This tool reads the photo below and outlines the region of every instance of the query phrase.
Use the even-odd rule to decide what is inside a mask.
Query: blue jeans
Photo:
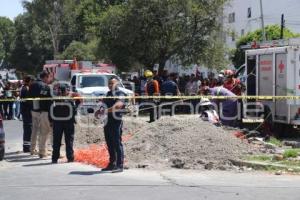
[[[122,141],[122,124],[123,124],[121,120],[109,119],[108,120],[108,121],[104,128],[104,130],[105,138],[109,153],[110,159],[110,164],[115,164],[115,161],[117,167],[123,168],[124,158],[124,153]]]
[[[20,101],[16,101],[14,102],[13,111],[13,118],[19,118],[20,116]]]

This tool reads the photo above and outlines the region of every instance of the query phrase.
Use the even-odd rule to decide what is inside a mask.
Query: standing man
[[[175,81],[176,81],[177,75],[178,74],[172,73],[168,76],[168,80],[163,83],[161,89],[161,95],[166,97],[163,99],[163,103],[164,102],[162,106],[164,106],[165,105],[170,112],[170,116],[172,116],[176,113],[175,112],[173,109],[173,105],[174,101],[178,101],[176,99],[168,98],[168,96],[180,96],[180,92],[178,86]]]
[[[77,106],[73,100],[65,99],[67,100],[57,100],[53,101],[50,111],[49,119],[51,123],[53,130],[53,144],[52,161],[53,165],[57,163],[60,156],[60,150],[62,139],[63,133],[65,137],[66,151],[66,155],[69,162],[74,162],[74,153],[73,146],[75,130],[75,118]],[[69,92],[67,86],[61,83],[58,88],[58,96],[63,97],[67,97]]]
[[[10,82],[7,82],[7,83],[4,89],[4,92],[5,96],[4,94],[5,99],[6,99],[9,101],[5,101],[4,104],[4,114],[7,120],[12,120],[13,114],[13,93],[12,91],[13,89]]]
[[[189,82],[187,83],[186,88],[186,94],[189,96],[197,96],[195,95],[199,94],[201,83],[201,82],[198,77],[197,77],[193,74],[191,74],[191,77]],[[195,112],[196,115],[199,112],[195,109],[197,109],[197,106],[199,102],[199,99],[193,99],[189,101],[192,103],[194,112]]]
[[[39,158],[43,158],[47,157],[47,143],[48,139],[52,132],[49,121],[48,114],[51,104],[51,99],[44,100],[43,98],[51,98],[50,89],[48,85],[50,82],[50,78],[48,72],[44,71],[39,74],[40,78],[33,82],[30,88],[29,93],[31,98],[42,98],[41,100],[34,100],[32,110],[32,125],[31,148],[31,154],[34,155],[36,151],[36,147],[37,139],[38,137],[39,145]]]
[[[150,70],[146,70],[144,74],[147,79],[147,82],[145,86],[145,92],[147,96],[159,96],[160,90],[159,83],[158,81],[153,79],[154,75],[153,74]],[[150,119],[149,123],[151,123],[155,121],[160,118],[159,107],[159,100],[157,99],[149,99],[149,103],[151,103],[149,110],[150,114]]]
[[[113,77],[109,82],[109,87],[110,91],[106,94],[108,98],[103,101],[107,109],[105,111],[107,114],[107,121],[104,130],[105,138],[108,149],[109,155],[109,159],[110,161],[108,166],[101,171],[111,171],[114,173],[123,172],[124,157],[124,153],[122,141],[122,111],[125,106],[125,101],[124,99],[125,93],[121,91],[118,87],[119,81]],[[104,114],[103,111],[98,110],[95,114],[97,116],[100,114]]]
[[[21,101],[20,105],[20,109],[23,121],[23,152],[25,153],[29,153],[30,151],[31,143],[32,123],[32,118],[31,114],[32,104],[28,101],[24,100],[26,101]],[[28,98],[29,96],[29,88],[32,81],[32,78],[29,76],[25,76],[23,82],[23,86],[21,87],[20,98],[23,99]]]

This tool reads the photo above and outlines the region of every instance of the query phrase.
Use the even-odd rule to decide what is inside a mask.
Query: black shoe
[[[52,160],[52,164],[57,164],[59,162],[56,160]]]
[[[73,163],[74,161],[74,159],[70,159],[69,161],[68,159],[68,163]]]
[[[113,169],[112,172],[113,173],[122,173],[123,171],[123,167],[117,167]]]
[[[30,147],[23,147],[23,152],[26,153],[30,153],[31,151],[30,152]]]
[[[102,172],[106,172],[111,171],[115,169],[115,166],[113,164],[109,164],[107,167],[101,170]]]

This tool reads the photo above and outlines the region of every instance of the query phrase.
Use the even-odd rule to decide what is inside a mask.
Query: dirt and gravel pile
[[[90,116],[81,116],[76,120],[77,122],[75,130],[76,130],[75,141],[75,147],[78,148],[83,148],[88,146],[92,144],[101,144],[105,143],[104,133],[103,126],[104,128],[104,124],[101,123],[101,121],[95,119],[93,115],[88,115]],[[130,117],[124,117],[123,128],[123,133],[124,135],[133,134],[143,126],[146,124],[146,121],[143,121],[138,118]]]
[[[132,134],[132,136],[125,144],[126,165],[132,168],[140,168],[161,169],[172,168],[195,169],[215,169],[226,170],[235,169],[230,160],[235,160],[258,152],[255,147],[242,140],[235,137],[234,134],[237,130],[226,130],[220,127],[216,127],[207,122],[203,122],[198,116],[177,116],[173,117],[165,117],[154,123],[148,124],[144,118],[124,118],[124,123],[123,134]],[[81,120],[78,126],[76,136],[76,146],[81,147],[93,144],[100,144],[105,142],[103,134],[103,125],[98,126],[100,123],[90,120],[88,124],[86,118]]]
[[[231,160],[233,160],[241,158],[248,154],[252,154],[257,151],[250,145],[246,142],[233,136],[234,131],[226,130],[224,128],[216,127],[209,123],[201,121],[198,116],[177,116],[172,118],[166,117],[152,124],[146,125],[137,132],[126,144],[126,153],[128,165],[132,167],[166,168],[172,167],[175,168],[200,169],[219,169],[224,170],[232,168]]]

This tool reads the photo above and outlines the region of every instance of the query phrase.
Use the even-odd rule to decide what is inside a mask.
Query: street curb
[[[300,167],[293,167],[280,164],[276,164],[263,162],[253,161],[235,160],[230,160],[232,163],[233,164],[240,167],[248,167],[252,168],[256,170],[283,170],[296,172],[300,172]]]

